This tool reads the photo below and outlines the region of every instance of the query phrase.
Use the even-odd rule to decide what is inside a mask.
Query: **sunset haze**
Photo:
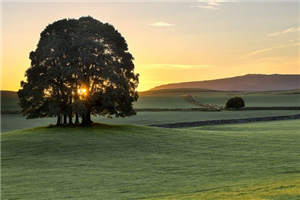
[[[128,44],[129,50],[135,58],[135,69],[140,75],[139,91],[143,91],[162,84],[191,81],[200,81],[249,74],[299,74],[299,46],[300,42],[299,7],[299,2],[293,1],[288,2],[278,1],[253,2],[247,1],[224,2],[212,1],[161,1],[147,2],[129,1],[95,2],[87,3],[79,2],[69,3],[15,2],[3,1],[2,6],[2,45],[1,90],[8,90],[17,91],[20,86],[20,81],[25,79],[25,70],[30,67],[29,53],[35,49],[40,37],[39,35],[47,25],[57,20],[65,18],[78,18],[82,16],[91,16],[101,21],[111,23],[124,36]]]

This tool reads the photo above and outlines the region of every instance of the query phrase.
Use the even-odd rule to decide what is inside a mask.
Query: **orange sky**
[[[2,37],[1,64],[1,90],[18,90],[20,81],[24,79],[24,73],[30,65],[29,52],[35,49],[39,39],[39,35],[46,25],[62,18],[76,18],[89,15],[101,21],[111,23],[118,29],[128,42],[129,50],[135,58],[136,72],[140,73],[140,84],[138,90],[146,90],[161,84],[176,82],[204,80],[253,73],[260,73],[271,74],[275,73],[292,74],[299,73],[299,52],[300,36],[299,13],[297,9],[297,2],[285,2],[252,3],[238,2],[226,3],[214,1],[180,1],[164,3],[157,1],[153,3],[138,3],[130,2],[116,3],[40,3],[2,2],[2,26],[1,33]]]

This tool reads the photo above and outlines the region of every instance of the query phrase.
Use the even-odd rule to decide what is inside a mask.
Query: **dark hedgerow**
[[[245,103],[243,99],[240,97],[232,97],[234,98],[230,98],[226,103],[225,108],[228,109],[240,109],[244,107],[245,107]]]

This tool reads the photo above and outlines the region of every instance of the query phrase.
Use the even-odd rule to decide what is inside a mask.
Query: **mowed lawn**
[[[300,120],[261,123],[254,123],[234,125],[209,126],[187,129],[166,129],[142,126],[126,125],[98,125],[91,128],[38,128],[2,133],[2,199],[115,199],[208,199],[215,200],[250,199],[291,200],[300,199]]]

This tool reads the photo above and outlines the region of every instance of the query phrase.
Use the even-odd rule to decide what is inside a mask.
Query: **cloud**
[[[159,27],[170,27],[175,25],[176,24],[171,24],[166,22],[160,21],[158,22],[154,22],[156,23],[149,24],[150,26]]]
[[[242,57],[242,58],[246,58],[261,54],[277,49],[292,47],[295,47],[300,46],[300,42],[297,43],[289,44],[287,44],[278,46],[267,48],[257,50],[250,52],[247,54],[243,56]]]
[[[215,10],[219,9],[219,8],[215,6],[206,5],[200,6],[202,5],[198,5],[194,6],[190,6],[193,8],[199,8],[208,9]]]
[[[200,0],[196,1],[200,4],[196,5],[193,5],[190,7],[195,8],[200,8],[214,10],[218,10],[221,2],[224,2],[224,0]]]
[[[246,57],[248,57],[263,53],[273,50],[275,48],[264,48],[266,49],[261,49],[253,51],[247,54],[246,53]]]
[[[275,32],[267,34],[268,37],[274,37],[289,33],[298,32],[300,31],[300,27],[292,27],[278,32]]]
[[[221,4],[217,1],[208,1],[208,3],[207,4],[211,6],[219,6]]]

